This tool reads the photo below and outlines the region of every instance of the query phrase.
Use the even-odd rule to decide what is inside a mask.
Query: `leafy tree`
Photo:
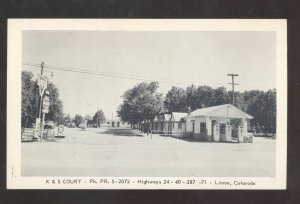
[[[72,120],[70,116],[70,114],[68,114],[64,117],[64,121],[65,125],[68,125]]]
[[[37,80],[34,81],[32,72],[22,71],[22,112],[21,116],[22,126],[27,127],[34,123],[39,111],[38,102],[40,97],[39,92],[39,88],[37,85]],[[63,111],[63,104],[59,97],[59,91],[52,82],[48,82],[47,90],[49,91],[49,97],[50,101],[49,112],[45,116],[45,120],[50,120],[61,124],[64,122]]]
[[[246,103],[245,103],[244,99],[243,94],[239,92],[235,92],[235,100],[233,105],[241,110],[246,111],[247,109]],[[232,91],[230,91],[229,94],[232,94]],[[232,103],[232,101],[229,102]]]
[[[97,111],[93,117],[93,123],[98,125],[96,126],[99,127],[100,127],[100,124],[104,122],[105,122],[106,119],[102,110],[101,108],[99,111]]]
[[[30,72],[26,71],[22,71],[22,90],[21,111],[21,121],[22,127],[26,127],[31,126],[34,122],[35,124],[35,119],[37,115],[38,107],[38,101],[39,95],[36,83],[32,80],[33,76],[34,75]]]
[[[211,106],[211,105],[213,101],[214,92],[212,88],[208,86],[198,86],[197,91],[197,104],[196,108],[202,108]]]
[[[84,119],[81,115],[77,114],[76,114],[74,118],[74,122],[77,128],[78,127],[80,127],[78,126],[82,123]]]
[[[227,92],[225,87],[219,87],[213,90],[213,100],[212,98],[211,105],[214,106],[221,105],[230,103],[231,100],[228,92]]]
[[[92,126],[94,122],[93,121],[93,117],[91,115],[87,115],[82,119],[87,121],[86,122],[87,127],[91,127]]]
[[[166,108],[169,112],[183,112],[187,111],[187,105],[186,100],[187,96],[186,92],[183,88],[175,87],[173,86],[171,89],[166,95],[164,102],[164,104]]]
[[[211,87],[207,86],[200,86],[196,87],[193,85],[186,88],[186,95],[187,101],[186,99],[187,106],[190,106],[191,110],[193,110],[197,109],[211,106],[214,102],[214,91]]]
[[[269,90],[265,93],[264,98],[264,110],[265,114],[263,120],[264,127],[265,129],[265,133],[276,133],[276,91],[274,88],[273,90]]]
[[[126,91],[123,95],[123,103],[119,106],[118,113],[122,120],[128,122],[132,124],[139,123],[143,121],[152,121],[156,115],[160,113],[163,107],[162,94],[156,92],[158,88],[158,82],[151,82],[149,83],[143,82]]]
[[[200,107],[201,103],[200,105],[197,100],[198,97],[197,88],[193,85],[186,87],[186,100],[187,106],[191,108],[191,110],[194,110]]]
[[[45,120],[49,120],[57,122],[58,124],[62,124],[64,123],[63,110],[63,105],[62,101],[59,98],[59,91],[52,82],[48,82],[47,89],[49,92],[49,96],[50,102],[49,111],[50,112],[45,115]]]
[[[276,133],[276,89],[272,89],[274,90],[268,90],[267,92],[256,90],[247,91],[243,93],[244,100],[246,108],[246,112],[247,112],[254,117],[251,121],[251,126],[256,128],[255,129],[259,132],[270,133]]]

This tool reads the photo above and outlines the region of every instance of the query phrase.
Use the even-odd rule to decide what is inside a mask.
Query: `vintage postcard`
[[[287,38],[286,19],[271,20],[208,20],[158,20],[48,19],[8,19],[7,113],[7,189],[282,189],[286,189],[287,131]]]

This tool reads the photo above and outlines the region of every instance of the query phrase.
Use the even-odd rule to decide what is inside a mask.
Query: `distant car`
[[[76,126],[76,124],[74,123],[70,123],[69,126],[69,128],[75,128]]]
[[[238,143],[239,142],[237,137],[233,137],[231,140],[232,143]]]

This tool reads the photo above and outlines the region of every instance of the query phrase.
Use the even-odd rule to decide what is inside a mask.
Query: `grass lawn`
[[[142,135],[135,131],[128,129],[124,129],[90,128],[85,131],[75,128],[65,128],[64,134],[65,138],[49,142],[22,142],[22,176],[96,176],[134,176],[138,177],[142,176],[153,177],[157,176],[166,177],[183,176],[190,177],[194,176],[199,177],[207,176],[212,177],[266,177],[275,176],[275,146],[276,140],[265,138],[254,138],[254,143],[242,143],[238,144],[230,143],[217,143],[195,142],[186,141],[169,137],[167,138],[157,135],[153,135],[152,140],[150,135]]]

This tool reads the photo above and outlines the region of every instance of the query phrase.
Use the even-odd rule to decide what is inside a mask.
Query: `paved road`
[[[72,129],[66,128],[64,134],[66,138],[50,142],[40,142],[22,143],[22,176],[171,176],[192,176],[199,177],[203,176],[230,177],[234,176],[241,177],[247,176],[256,177],[267,177],[275,175],[275,140],[260,138],[254,138],[254,144],[209,143],[201,142],[190,142],[172,138],[165,138],[159,135],[147,136],[139,134],[138,132],[127,129],[89,129],[82,131],[76,128]]]

